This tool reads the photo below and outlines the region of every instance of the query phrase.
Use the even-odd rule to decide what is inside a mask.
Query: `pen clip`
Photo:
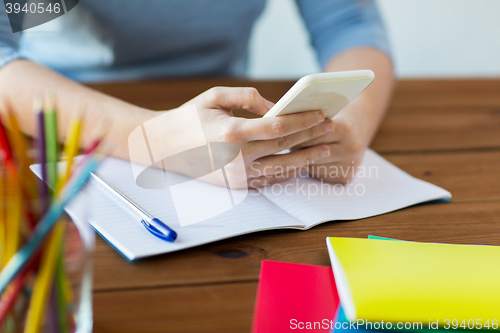
[[[177,233],[173,230],[171,229],[162,222],[156,218],[153,218],[149,224],[146,220],[141,220],[141,223],[154,235],[162,239],[170,242],[174,242],[177,238]]]

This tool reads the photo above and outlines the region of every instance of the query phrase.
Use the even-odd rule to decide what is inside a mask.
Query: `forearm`
[[[390,58],[385,54],[375,49],[367,47],[359,47],[343,52],[331,60],[325,68],[325,71],[340,71],[366,69],[372,70],[375,74],[375,78],[372,84],[352,102],[347,106],[344,112],[355,121],[359,123],[363,130],[363,140],[365,145],[368,146],[373,138],[384,116],[390,100],[394,86],[394,80],[392,64]]]
[[[106,120],[110,122],[111,126],[106,136],[112,139],[114,149],[112,155],[128,160],[127,138],[130,132],[139,125],[154,116],[154,112],[133,105],[101,93],[72,81],[42,66],[26,60],[17,60],[7,65],[0,70],[0,89],[3,93],[0,97],[3,101],[6,97],[10,98],[19,121],[22,131],[30,136],[34,136],[34,119],[32,111],[33,98],[49,89],[56,92],[56,102],[58,110],[59,138],[64,139],[72,114],[80,103],[87,107],[84,116],[84,126],[80,144],[83,148],[88,145],[99,122]]]

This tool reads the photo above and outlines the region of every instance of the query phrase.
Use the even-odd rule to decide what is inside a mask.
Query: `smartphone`
[[[315,74],[305,76],[298,80],[282,98],[263,116],[266,117],[273,117],[307,111],[322,110],[327,118],[332,118],[338,113],[366,88],[370,85],[374,78],[374,73],[370,70],[357,70],[355,71],[332,72]]]

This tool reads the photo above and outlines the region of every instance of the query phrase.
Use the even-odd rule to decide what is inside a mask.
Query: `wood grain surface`
[[[388,114],[372,145],[373,149],[397,166],[414,176],[433,183],[450,191],[454,197],[452,202],[420,205],[363,220],[327,223],[306,231],[281,230],[256,233],[132,263],[128,262],[98,236],[94,261],[94,332],[249,332],[251,323],[261,261],[265,259],[323,265],[330,265],[324,237],[331,236],[366,237],[370,234],[415,241],[466,244],[500,245],[500,80],[406,80],[398,83]],[[294,82],[288,81],[253,81],[223,78],[219,79],[184,79],[91,85],[95,89],[147,108],[158,110],[174,108],[213,86],[255,86],[268,100],[277,101]],[[248,116],[246,112],[238,112],[239,116]]]

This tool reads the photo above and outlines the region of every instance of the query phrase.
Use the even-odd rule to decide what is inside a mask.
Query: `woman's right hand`
[[[292,177],[299,172],[301,167],[319,161],[330,154],[329,145],[319,145],[288,154],[275,155],[276,153],[320,136],[328,132],[332,124],[330,120],[324,121],[322,113],[318,111],[272,118],[246,119],[232,116],[232,109],[245,109],[262,116],[274,105],[261,97],[255,88],[233,88],[217,87],[204,92],[177,109],[158,112],[142,108],[93,90],[72,81],[47,68],[27,60],[16,60],[3,67],[0,73],[0,90],[8,93],[23,132],[36,136],[31,109],[36,92],[44,92],[48,86],[57,91],[57,100],[59,128],[59,135],[63,138],[69,127],[75,106],[84,100],[87,107],[85,114],[81,145],[85,149],[91,144],[95,135],[94,131],[103,118],[108,119],[112,126],[107,127],[107,138],[114,143],[113,156],[124,159],[132,159],[131,151],[141,155],[135,162],[150,166],[152,157],[154,161],[162,160],[168,156],[177,156],[181,152],[213,142],[227,142],[240,148],[242,153],[246,182],[237,187],[259,187]],[[193,129],[194,121],[182,111],[196,106],[197,111],[196,121],[199,130],[201,124],[203,139],[201,145],[199,137]],[[183,163],[186,167],[175,171],[189,175],[193,164],[206,160],[206,156],[201,156],[199,161]],[[239,173],[237,169],[231,169],[229,164],[225,171]],[[152,145],[157,147],[159,151],[151,152]],[[137,141],[133,137],[133,133],[137,134]]]
[[[175,110],[162,112],[168,121],[160,121],[154,124],[155,131],[154,140],[160,140],[165,150],[179,151],[179,144],[187,149],[198,146],[197,142],[192,142],[194,137],[192,122],[186,121],[187,113],[183,116],[182,110],[190,106],[195,106],[201,123],[206,142],[225,142],[235,144],[241,149],[246,173],[246,184],[238,184],[238,187],[259,187],[285,180],[305,171],[305,166],[329,157],[331,148],[327,145],[320,145],[297,151],[281,154],[277,153],[327,133],[333,129],[331,119],[326,119],[321,111],[313,111],[277,117],[248,119],[233,116],[232,109],[244,109],[259,115],[264,115],[274,104],[262,97],[255,88],[241,88],[215,87],[201,94]],[[188,163],[174,171],[189,175]],[[231,173],[231,168],[225,168],[227,173]]]

